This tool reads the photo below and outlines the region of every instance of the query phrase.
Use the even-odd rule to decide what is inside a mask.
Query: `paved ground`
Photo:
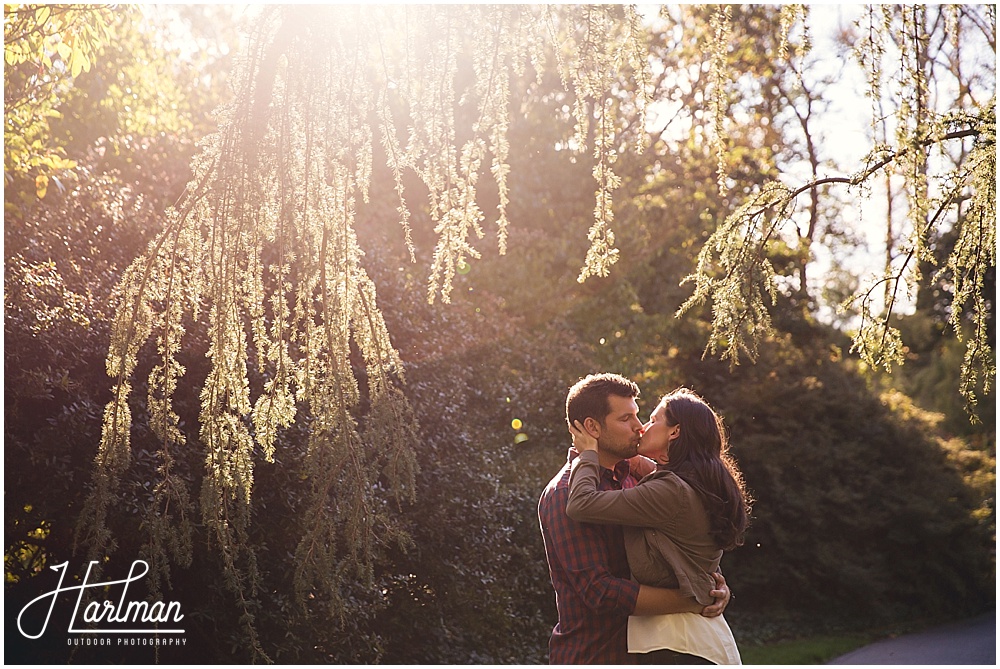
[[[996,665],[996,612],[975,618],[947,625],[922,632],[884,640],[856,650],[833,660],[828,664],[872,665]]]

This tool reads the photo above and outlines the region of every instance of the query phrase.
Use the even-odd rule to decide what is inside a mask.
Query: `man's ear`
[[[583,426],[586,432],[592,437],[596,439],[599,439],[601,432],[601,423],[592,417],[586,417],[583,422]]]

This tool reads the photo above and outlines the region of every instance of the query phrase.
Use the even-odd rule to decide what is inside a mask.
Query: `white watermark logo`
[[[76,602],[67,631],[74,634],[184,634],[184,629],[156,627],[163,624],[178,624],[183,618],[180,605],[177,601],[165,602],[132,601],[127,599],[129,585],[143,578],[149,571],[149,566],[144,560],[134,560],[127,578],[122,580],[89,583],[91,571],[98,561],[90,561],[81,585],[62,587],[68,569],[69,561],[49,567],[60,573],[58,585],[54,590],[40,595],[24,606],[18,616],[18,629],[23,636],[29,639],[37,639],[44,635],[59,595],[78,590]],[[122,585],[120,597],[116,600],[92,601],[85,606],[82,615],[84,624],[96,626],[83,629],[75,628],[86,589],[107,588],[107,593],[111,592],[110,587]],[[43,624],[37,634],[29,634],[22,626],[22,618],[28,610],[37,604],[44,603],[46,599],[50,600]]]

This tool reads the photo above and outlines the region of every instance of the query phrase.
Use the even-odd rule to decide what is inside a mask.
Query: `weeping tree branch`
[[[281,430],[300,420],[310,424],[302,470],[303,499],[292,588],[303,611],[323,603],[333,627],[346,622],[359,604],[344,597],[346,588],[369,587],[375,604],[383,600],[373,584],[376,545],[389,540],[404,548],[408,541],[399,520],[382,511],[384,497],[401,501],[413,495],[419,439],[415,415],[402,391],[403,367],[377,302],[375,286],[360,262],[363,256],[354,228],[356,198],[367,200],[372,173],[374,131],[379,133],[398,200],[399,222],[414,260],[402,176],[409,170],[425,185],[438,240],[428,282],[428,299],[448,300],[455,271],[465,257],[479,254],[469,237],[483,233],[476,186],[487,170],[500,194],[496,217],[501,254],[505,244],[510,77],[527,63],[555,68],[577,100],[608,99],[621,73],[643,66],[641,34],[634,9],[615,6],[399,6],[264,7],[252,24],[247,49],[233,77],[235,99],[218,111],[219,129],[192,164],[193,184],[169,214],[166,229],[128,271],[119,287],[122,304],[109,347],[108,371],[114,383],[94,474],[96,485],[81,518],[77,537],[92,553],[108,556],[115,548],[107,517],[118,497],[118,477],[129,467],[132,378],[145,345],[153,338],[158,349],[147,398],[162,464],[147,545],[158,577],[169,579],[169,564],[189,561],[193,525],[184,521],[194,506],[170,465],[181,449],[200,449],[204,464],[199,506],[207,538],[222,561],[225,580],[241,612],[240,622],[256,660],[269,660],[256,629],[255,607],[261,583],[253,537],[255,468],[289,445]],[[611,200],[617,125],[605,105],[594,120],[583,103],[574,109],[580,138],[594,130],[594,145],[580,148],[595,157],[595,222],[585,272],[601,273],[614,259]],[[199,439],[185,439],[174,410],[186,318],[197,323],[206,312],[209,368],[200,390]],[[456,67],[468,57],[473,83],[466,89]],[[545,45],[555,43],[557,63],[550,65]],[[356,372],[351,351],[359,352],[364,368]],[[258,357],[256,377],[247,362],[252,352]]]
[[[881,170],[916,151],[949,141],[975,138],[977,147],[988,156],[990,148],[995,146],[995,132],[986,120],[973,127],[930,136],[891,153],[872,154],[865,168],[851,177],[827,177],[813,180],[795,189],[790,189],[778,183],[767,184],[750,200],[723,221],[709,238],[699,254],[696,270],[681,283],[694,283],[694,292],[676,312],[678,317],[708,300],[712,300],[712,330],[703,355],[716,354],[721,348],[723,358],[736,366],[742,353],[754,362],[760,338],[774,332],[763,296],[768,293],[772,306],[776,298],[775,272],[767,258],[767,249],[783,225],[791,223],[793,204],[800,195],[830,184],[858,186]],[[885,365],[901,360],[902,344],[889,324],[896,305],[896,297],[907,268],[916,256],[918,246],[915,242],[897,272],[878,281],[876,287],[891,281],[895,286],[883,317],[872,321],[869,308],[875,287],[850,301],[860,300],[866,307],[853,349],[874,365]],[[995,164],[978,158],[970,168],[955,172],[949,178],[955,182],[921,230],[915,231],[915,236],[922,239],[941,222],[946,211],[962,198],[962,192],[976,179],[995,184]],[[995,262],[995,258],[985,259],[979,249],[992,238],[983,232],[971,262],[977,267],[984,262]],[[969,342],[969,354],[982,363],[985,349],[979,340]],[[973,405],[968,383],[963,381],[963,392]],[[993,376],[986,364],[985,382],[988,386]],[[977,317],[977,327],[982,335],[981,317]],[[981,286],[981,277],[972,282]],[[956,332],[962,336],[956,320]]]

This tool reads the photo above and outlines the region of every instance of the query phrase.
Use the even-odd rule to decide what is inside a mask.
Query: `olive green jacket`
[[[718,570],[723,551],[717,547],[711,536],[708,515],[697,492],[673,472],[658,470],[646,476],[633,488],[610,491],[597,491],[600,469],[597,451],[584,451],[572,464],[567,513],[571,519],[581,522],[623,525],[628,559],[633,578],[641,584],[669,588],[679,588],[682,595],[694,597],[700,604],[708,605],[714,602],[709,593],[715,586],[715,579],[710,575]]]

